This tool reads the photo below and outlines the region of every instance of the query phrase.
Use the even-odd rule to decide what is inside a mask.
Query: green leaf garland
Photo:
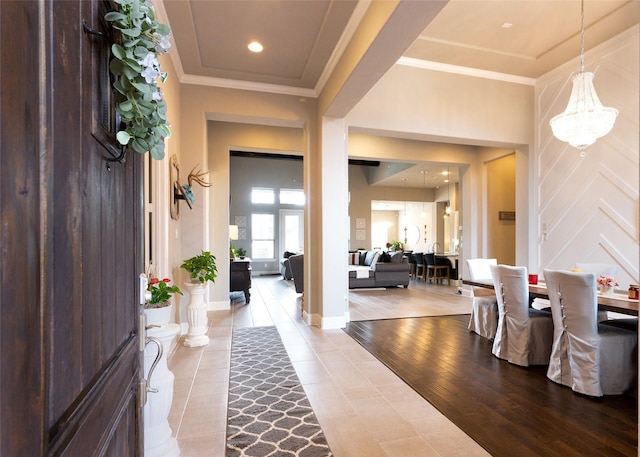
[[[117,77],[113,85],[116,109],[124,125],[124,130],[117,131],[116,140],[123,146],[129,146],[135,151],[141,153],[150,152],[152,157],[159,160],[164,157],[164,138],[170,136],[170,125],[166,118],[167,107],[157,83],[158,77],[163,83],[168,75],[161,71],[157,56],[168,52],[170,48],[170,27],[156,21],[154,8],[148,0],[115,0],[119,10],[107,13],[104,19],[112,23],[112,27],[120,33],[122,44],[114,43],[111,48],[113,57],[110,63],[110,72]]]

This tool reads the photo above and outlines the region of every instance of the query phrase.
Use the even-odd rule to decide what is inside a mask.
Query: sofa
[[[401,286],[407,288],[409,284],[410,274],[410,265],[407,258],[402,251],[390,252],[375,250],[369,251],[355,251],[349,252],[349,264],[348,269],[349,285],[349,289],[364,288],[396,287]]]
[[[388,253],[381,251],[356,251],[349,253],[349,259],[348,276],[350,289],[365,288],[395,287],[402,286],[407,289],[409,283],[410,265],[407,258],[401,251],[394,253]],[[285,273],[290,272],[297,293],[303,293],[303,254],[294,254],[285,258],[286,262],[280,264],[285,266]]]

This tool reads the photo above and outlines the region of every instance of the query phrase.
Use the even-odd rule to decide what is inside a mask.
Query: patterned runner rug
[[[251,328],[234,329],[232,342],[227,432],[227,457],[269,457],[287,457],[291,456],[310,457],[328,457],[332,455],[320,426],[297,376],[275,326]]]

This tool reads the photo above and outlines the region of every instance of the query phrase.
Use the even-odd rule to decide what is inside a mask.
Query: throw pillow
[[[353,253],[349,253],[348,256],[348,264],[351,265],[359,265],[360,261],[360,254],[357,252]]]
[[[390,262],[395,263],[402,263],[403,261],[403,252],[401,251],[397,251],[391,255],[390,258]]]
[[[283,255],[283,256],[285,259],[290,257],[296,254],[288,251],[285,251]]]
[[[379,257],[378,260],[378,262],[383,262],[388,263],[392,261],[391,259],[391,255],[387,252],[382,252]]]
[[[365,265],[366,256],[368,252],[369,251],[359,251],[360,258],[359,261],[359,265]]]
[[[367,251],[366,254],[365,258],[364,265],[369,266],[371,266],[374,260],[378,253],[377,251]]]
[[[371,263],[371,269],[375,269],[375,266],[379,260],[381,252],[381,251],[375,251],[373,259]]]

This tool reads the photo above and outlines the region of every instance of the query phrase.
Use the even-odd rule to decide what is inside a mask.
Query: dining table
[[[597,297],[598,303],[598,309],[602,311],[606,311],[635,316],[639,315],[639,299],[630,299],[626,293],[615,293],[608,295],[598,293]],[[536,284],[528,284],[530,303],[536,298],[540,298],[549,299],[546,285],[542,280]],[[494,283],[490,280],[472,280],[464,279],[462,283],[470,286],[494,289]]]

